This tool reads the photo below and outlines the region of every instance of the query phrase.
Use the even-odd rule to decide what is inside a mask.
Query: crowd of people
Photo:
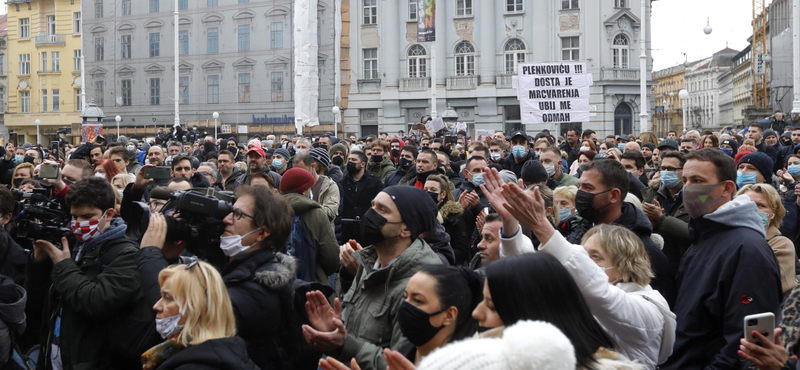
[[[0,150],[0,337],[0,364],[10,369],[285,369],[290,370],[409,369],[800,369],[800,303],[798,241],[800,230],[800,126],[752,123],[738,130],[669,132],[662,138],[652,133],[599,137],[593,130],[530,134],[520,131],[474,140],[462,131],[380,133],[376,136],[292,135],[253,136],[246,143],[176,126],[149,139],[99,137],[79,145],[44,146],[12,142]],[[748,315],[774,318],[748,334]]]

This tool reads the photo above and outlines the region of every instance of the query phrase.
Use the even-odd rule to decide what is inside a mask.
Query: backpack
[[[311,238],[310,232],[306,224],[300,216],[295,216],[293,222],[291,235],[287,242],[286,250],[288,254],[294,257],[298,260],[298,267],[296,277],[298,279],[310,282],[316,280],[316,247]]]
[[[2,367],[3,370],[35,370],[37,367],[37,362],[39,355],[39,345],[35,345],[26,352],[24,352],[18,347],[16,335],[9,329],[10,336],[12,343],[11,351],[7,362]]]

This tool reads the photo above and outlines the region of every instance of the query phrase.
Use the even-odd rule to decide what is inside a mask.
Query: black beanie
[[[524,183],[539,183],[547,181],[549,177],[546,170],[540,162],[535,160],[528,160],[523,166],[521,173],[521,177]]]
[[[436,218],[438,214],[438,208],[429,195],[424,190],[414,187],[406,185],[396,185],[384,189],[383,192],[387,193],[395,203],[404,222],[411,232],[411,241],[416,240],[419,235],[433,229],[436,225]]]

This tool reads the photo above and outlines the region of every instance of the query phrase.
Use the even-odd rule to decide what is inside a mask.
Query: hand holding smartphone
[[[769,312],[759,314],[749,315],[744,318],[744,338],[748,341],[757,345],[761,345],[753,335],[754,331],[758,332],[766,338],[774,338],[775,324],[775,318],[774,313]]]

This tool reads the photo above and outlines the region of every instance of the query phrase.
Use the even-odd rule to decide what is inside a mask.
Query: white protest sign
[[[432,134],[437,132],[442,129],[446,128],[445,124],[442,118],[441,117],[437,117],[437,118],[430,120],[428,120],[425,124],[427,130]]]
[[[589,102],[590,88],[593,84],[592,76],[586,72],[585,62],[555,62],[551,63],[543,63],[523,64],[519,65],[517,84],[517,92],[520,103],[521,118],[524,124],[545,124],[575,122],[586,122],[590,120],[590,109]]]
[[[456,126],[456,130],[459,131],[466,131],[467,129],[467,123],[465,122],[457,122]]]
[[[472,139],[482,142],[488,138],[493,138],[495,131],[490,129],[475,129],[475,133]]]

